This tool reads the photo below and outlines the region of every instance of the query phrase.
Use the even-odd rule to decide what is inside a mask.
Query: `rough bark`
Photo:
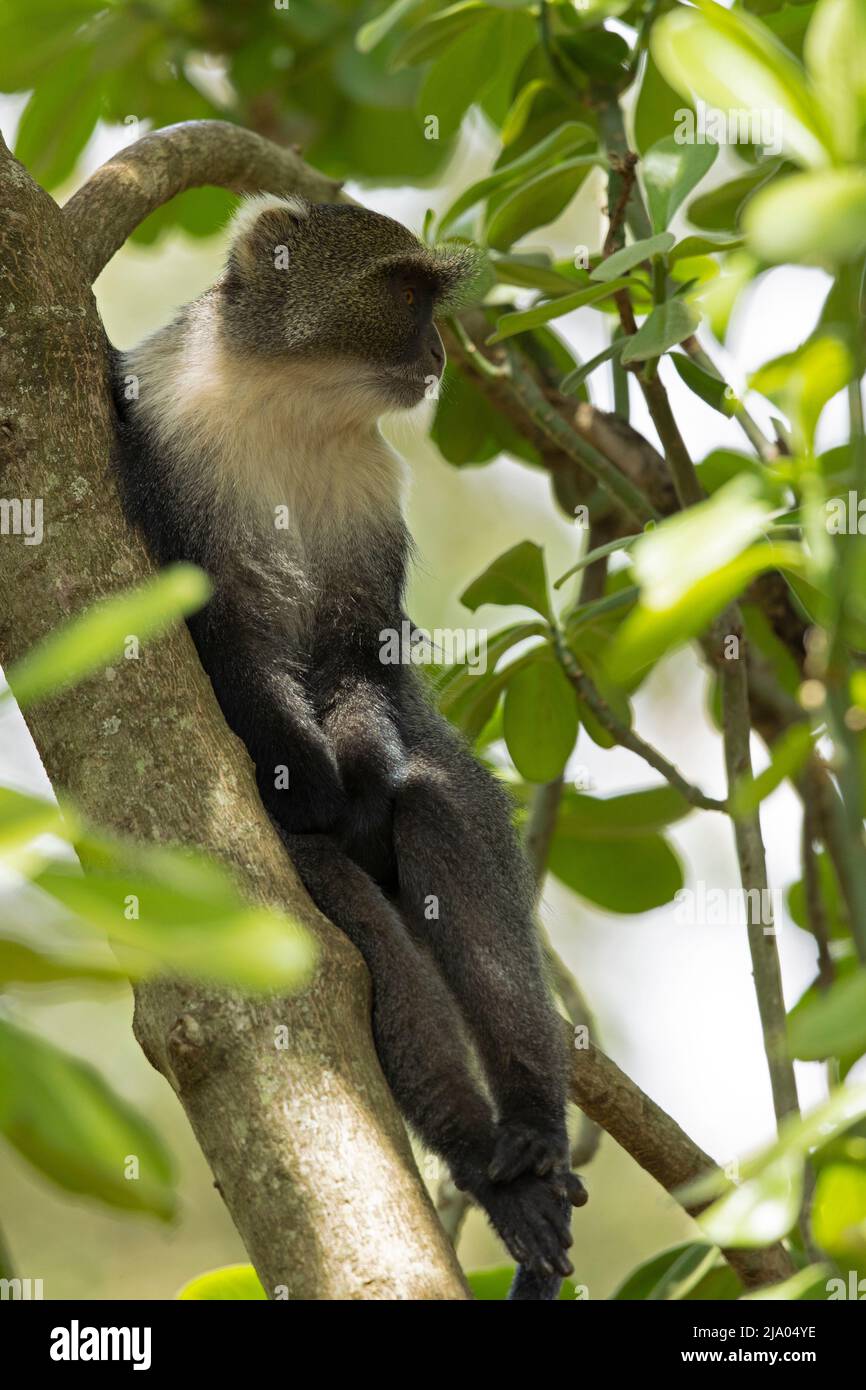
[[[68,794],[99,825],[143,840],[194,843],[231,864],[252,899],[283,905],[316,934],[320,966],[313,986],[297,998],[252,1001],[167,980],[138,990],[135,1029],[145,1052],[175,1088],[266,1290],[285,1286],[293,1299],[458,1299],[467,1295],[457,1262],[416,1171],[405,1132],[380,1070],[369,1032],[369,979],[353,947],[317,913],[300,887],[258,799],[247,754],[228,731],[185,629],[180,629],[84,685],[34,708],[27,721],[53,787]],[[109,466],[111,432],[104,337],[89,286],[93,261],[78,259],[83,227],[67,219],[2,146],[0,150],[0,297],[3,349],[0,371],[0,460],[3,497],[43,497],[45,536],[42,546],[26,546],[14,536],[0,538],[0,659],[7,665],[60,623],[100,598],[149,574],[149,559],[125,525]],[[276,1026],[288,1025],[289,1049],[274,1047]]]

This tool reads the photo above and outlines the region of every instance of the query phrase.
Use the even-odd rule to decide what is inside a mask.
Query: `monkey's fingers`
[[[562,1177],[565,1194],[571,1206],[578,1208],[584,1206],[588,1201],[588,1191],[579,1175],[568,1170]]]

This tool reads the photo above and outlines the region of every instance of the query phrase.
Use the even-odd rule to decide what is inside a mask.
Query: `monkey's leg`
[[[503,789],[480,766],[457,735],[432,712],[414,710],[402,730],[409,755],[408,771],[395,801],[394,826],[401,908],[413,931],[430,946],[476,1038],[499,1113],[498,1141],[489,1171],[493,1178],[506,1179],[525,1171],[565,1174],[569,1166],[565,1118],[567,1057],[561,1027],[545,979],[534,915],[534,884],[511,822],[511,806]]]
[[[454,1178],[487,1212],[493,1225],[515,1259],[542,1274],[566,1274],[572,1269],[564,1251],[571,1242],[568,1221],[563,1218],[561,1197],[550,1183],[529,1173],[507,1183],[492,1181],[487,1173],[495,1151],[496,1131],[490,1107],[470,1071],[463,1019],[433,960],[410,936],[398,914],[370,878],[326,836],[282,835],[303,882],[317,905],[358,947],[370,970],[373,983],[373,1034],[382,1069],[400,1108],[423,1142],[447,1162]]]

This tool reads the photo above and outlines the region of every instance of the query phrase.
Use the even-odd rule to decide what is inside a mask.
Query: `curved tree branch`
[[[77,257],[91,283],[145,217],[180,193],[196,186],[214,185],[239,193],[296,193],[315,201],[337,201],[342,185],[310,168],[295,150],[284,148],[245,128],[220,120],[188,121],[154,131],[117,153],[96,171],[63,207],[63,216],[75,246]]]

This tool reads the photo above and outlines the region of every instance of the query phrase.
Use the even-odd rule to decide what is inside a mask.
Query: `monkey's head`
[[[339,365],[339,377],[351,380],[374,413],[417,405],[442,374],[446,354],[433,318],[455,305],[475,275],[476,259],[470,248],[431,249],[395,220],[353,205],[312,204],[300,198],[263,196],[247,200],[236,217],[226,271],[218,287],[223,328],[228,347],[279,363],[297,361]]]

